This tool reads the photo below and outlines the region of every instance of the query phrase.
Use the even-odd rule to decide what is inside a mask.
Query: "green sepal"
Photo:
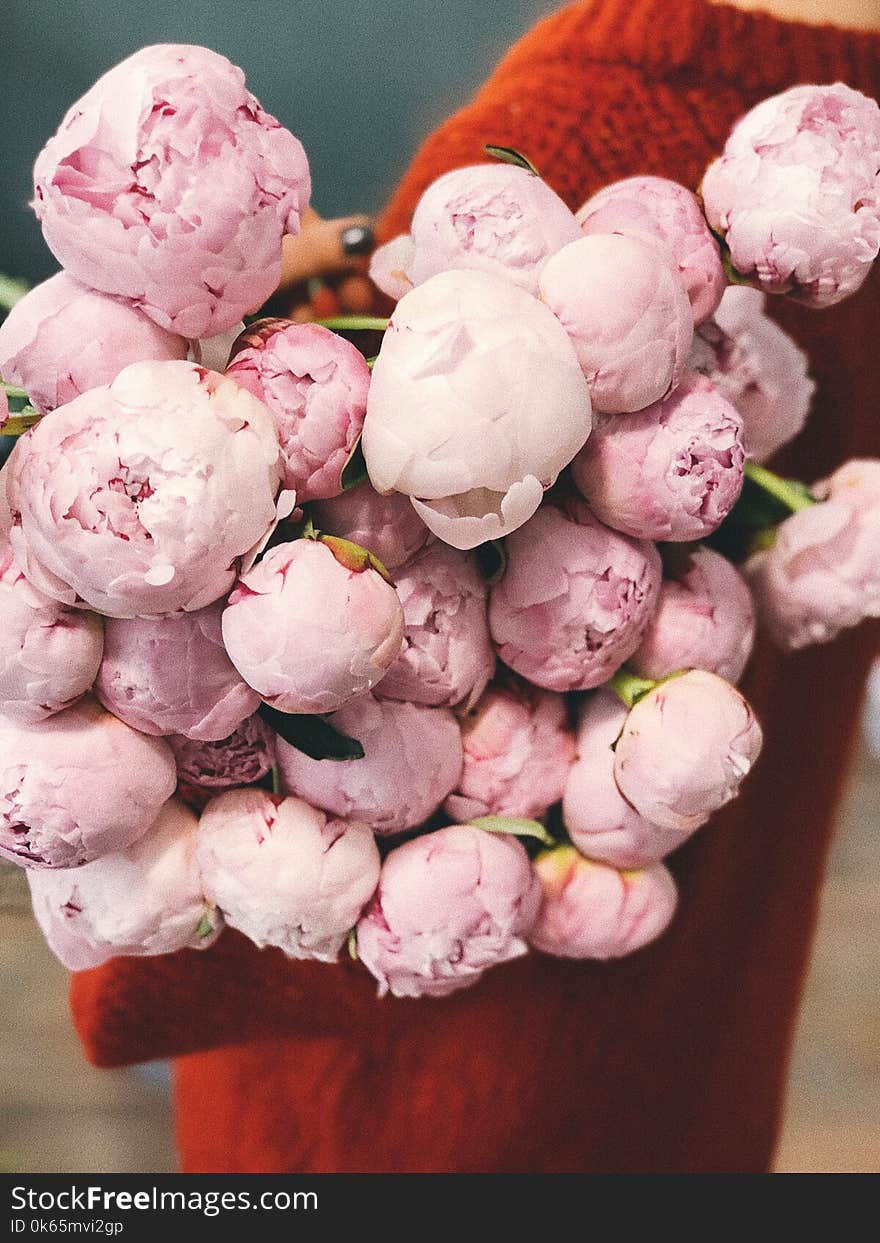
[[[504,542],[499,539],[494,539],[477,546],[475,550],[478,565],[484,577],[489,585],[495,585],[502,579],[506,571],[508,562],[508,556]]]
[[[534,838],[546,845],[551,847],[557,845],[556,839],[552,837],[543,824],[535,820],[526,818],[499,816],[485,816],[469,821],[470,825],[484,830],[488,832],[509,834],[520,837]]]
[[[540,177],[538,170],[527,157],[516,149],[492,144],[485,144],[484,149],[488,155],[502,162],[516,166],[525,170],[536,176]]]
[[[266,723],[288,743],[313,759],[342,761],[364,758],[363,746],[356,740],[336,730],[325,717],[319,715],[284,713],[262,702],[257,712]]]

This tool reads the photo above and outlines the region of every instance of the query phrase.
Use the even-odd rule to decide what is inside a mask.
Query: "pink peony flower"
[[[276,546],[242,579],[230,597],[222,619],[223,638],[230,658],[245,680],[271,705],[284,712],[315,713],[333,712],[355,696],[364,695],[380,680],[399,655],[403,636],[403,610],[394,588],[373,568],[351,569],[339,561],[328,546],[315,540],[302,539]]]
[[[597,517],[607,525],[637,538],[667,541],[699,540],[714,531],[732,509],[742,488],[745,457],[742,440],[742,419],[733,405],[706,379],[690,372],[669,397],[633,415],[599,418],[591,437],[572,465],[572,476]]]
[[[752,650],[755,633],[754,607],[750,591],[743,577],[730,561],[708,547],[701,545],[681,550],[681,557],[669,556],[660,590],[658,605],[640,646],[628,661],[629,668],[642,677],[658,680],[685,668],[700,668],[735,683],[741,678]]]
[[[131,303],[89,290],[63,271],[32,289],[17,302],[0,328],[0,370],[7,381],[26,390],[31,404],[43,414],[93,388],[110,383],[127,364],[145,360],[183,360],[187,354],[187,341],[159,327]]]
[[[4,426],[8,420],[9,416],[8,398],[4,389],[0,386],[0,427]]]
[[[757,290],[742,286],[729,286],[714,318],[703,325],[695,336],[689,365],[706,376],[738,410],[743,420],[743,438],[747,457],[763,462],[800,433],[807,419],[816,385],[807,373],[808,357],[783,330],[762,312],[767,298]]]
[[[574,755],[574,741],[568,725],[565,702],[562,696],[512,682],[508,685],[490,687],[477,704],[462,718],[463,768],[456,790],[444,801],[444,810],[453,820],[464,823],[487,815],[532,818],[542,818],[553,804],[560,800]]]
[[[175,792],[176,776],[173,754],[163,740],[141,735],[105,711],[89,697],[40,723],[21,723],[0,717],[0,856],[25,867],[70,868],[130,845],[151,826],[164,802]]]
[[[615,751],[614,774],[620,792],[644,818],[661,827],[686,830],[698,827],[713,813],[736,796],[740,785],[757,758],[762,744],[762,732],[747,702],[732,685],[712,673],[694,670],[659,684],[630,709]]]
[[[269,945],[280,947],[289,957],[333,962],[376,887],[380,870],[379,854],[373,836],[364,825],[331,818],[297,798],[281,798],[259,789],[226,791],[211,800],[200,818],[198,834],[198,859],[206,892],[221,910],[227,922],[261,947]]]
[[[178,779],[201,789],[222,789],[258,782],[271,771],[276,757],[274,732],[256,714],[247,718],[226,738],[215,741],[195,741],[180,735],[170,735],[167,740],[175,756]]]
[[[528,950],[523,938],[534,922],[541,891],[524,848],[514,836],[498,836],[471,826],[452,826],[415,838],[392,851],[383,864],[377,893],[357,926],[358,956],[379,983],[379,996],[389,992],[398,997],[445,996],[476,983],[487,968],[523,956]]]
[[[545,505],[527,526],[507,539],[508,566],[504,578],[490,591],[489,626],[501,660],[533,684],[557,691],[592,688],[606,681],[638,646],[656,606],[661,577],[661,561],[653,544],[633,540],[600,524],[582,501],[573,500],[561,508]]]
[[[380,701],[370,695],[349,703],[331,718],[334,728],[362,743],[364,758],[340,761],[312,759],[278,738],[277,755],[283,789],[337,815],[367,823],[376,834],[389,834],[418,826],[429,818],[459,781],[462,765],[461,731],[451,710],[387,700]]]
[[[133,844],[79,867],[28,872],[34,914],[52,950],[64,965],[73,971],[94,968],[116,956],[150,956],[174,952],[182,948],[205,949],[217,939],[223,920],[206,899],[196,859],[196,817],[176,798],[165,803],[150,830]]]
[[[74,611],[42,594],[26,580],[5,538],[0,537],[0,714],[11,719],[32,722],[41,720],[71,705],[92,686],[101,661],[104,636],[100,619],[90,613]]]
[[[677,889],[672,876],[662,864],[654,863],[644,870],[624,871],[584,858],[572,847],[565,846],[540,854],[534,866],[544,892],[538,917],[528,935],[529,943],[535,948],[553,956],[576,959],[614,959],[630,954],[653,941],[666,930],[674,914],[677,903]]]
[[[187,338],[204,338],[225,330],[256,308],[275,290],[280,275],[282,234],[296,232],[311,191],[308,164],[301,144],[245,90],[243,72],[221,55],[197,46],[165,44],[144,48],[111,69],[69,110],[60,128],[38,156],[34,171],[34,208],[50,250],[74,277],[92,288],[129,299],[159,325]]]
[[[815,307],[830,306],[858,290],[880,248],[880,109],[875,101],[839,82],[833,85],[799,85],[761,102],[734,126],[722,154],[707,170],[701,188],[707,218],[712,228],[725,239],[734,269],[769,292],[786,293]]]
[[[777,526],[773,545],[753,554],[743,568],[754,595],[760,625],[782,648],[793,649],[829,641],[842,630],[856,625],[866,617],[880,617],[880,459],[855,459],[844,464],[826,480],[812,487],[812,491],[822,502],[799,510]]]
[[[395,586],[403,608],[404,626],[402,651],[376,688],[376,696],[432,705],[453,706],[465,700],[472,704],[481,695],[494,670],[495,658],[489,635],[486,611],[487,585],[472,557],[437,542],[418,554],[395,577]]]
[[[421,549],[430,536],[428,530],[411,505],[408,498],[398,493],[381,496],[366,482],[334,498],[315,502],[309,509],[314,522],[323,531],[348,540],[369,550],[391,572],[398,569]]]
[[[226,373],[265,404],[273,416],[281,448],[285,487],[296,491],[298,503],[339,495],[342,491],[341,474],[362,429],[371,374],[362,354],[349,342],[322,326],[270,319],[247,329]]]
[[[400,299],[413,288],[413,283],[408,274],[415,254],[415,246],[410,233],[399,235],[375,250],[370,258],[369,269],[369,276],[379,290],[396,301]]]
[[[407,280],[415,287],[444,271],[464,269],[478,270],[510,281],[536,295],[539,274],[550,256],[581,235],[572,212],[543,180],[523,168],[504,163],[489,163],[455,169],[438,178],[424,191],[412,217],[410,254],[400,241],[390,260],[375,264],[377,274],[390,271],[399,287]]]
[[[155,619],[108,619],[105,628],[104,656],[95,686],[95,695],[108,710],[138,731],[151,735],[183,734],[198,741],[214,741],[225,738],[259,707],[259,695],[244,682],[226,655],[221,634],[222,601],[194,612]]]
[[[16,518],[9,538],[26,574],[42,590],[68,604],[81,601],[112,617],[154,616],[201,608],[228,592],[235,578],[236,561],[266,534],[274,520],[279,473],[277,444],[268,410],[235,383],[188,362],[146,362],[128,366],[110,386],[91,390],[39,422],[16,446],[6,491]]]
[[[540,277],[540,295],[569,335],[589,386],[593,407],[598,412],[614,414],[639,410],[667,396],[680,380],[692,341],[693,317],[685,289],[669,262],[651,246],[637,240],[615,234],[598,234],[580,239],[563,248],[547,264]]]
[[[576,744],[577,758],[568,771],[563,796],[563,819],[571,841],[584,856],[624,869],[638,868],[654,863],[679,847],[690,835],[688,831],[676,828],[662,828],[647,821],[621,795],[614,778],[614,748],[629,712],[614,692],[603,688],[588,697],[582,706]]]
[[[590,397],[568,337],[547,309],[521,289],[487,273],[457,271],[436,276],[404,297],[396,308],[373,370],[362,443],[371,482],[378,492],[399,491],[411,497],[417,512],[432,532],[455,547],[466,549],[514,530],[535,513],[543,494],[585,441],[591,426]]]
[[[674,181],[656,176],[639,176],[616,182],[602,189],[582,206],[576,217],[582,231],[586,236],[612,233],[635,239],[656,249],[677,272],[690,300],[694,324],[698,324],[710,317],[718,305],[727,283],[718,244],[708,227],[699,201],[691,191]]]

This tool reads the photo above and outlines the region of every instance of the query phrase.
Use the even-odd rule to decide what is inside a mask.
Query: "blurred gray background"
[[[32,191],[31,172],[36,153],[54,132],[68,107],[108,68],[142,46],[159,42],[200,43],[224,54],[244,69],[250,89],[304,144],[311,162],[315,206],[324,216],[377,211],[409,161],[421,138],[471,95],[509,45],[541,16],[562,6],[552,0],[496,0],[489,6],[466,0],[240,0],[154,0],[149,4],[102,0],[4,0],[0,44],[0,101],[3,141],[3,192],[0,196],[0,272],[37,282],[58,269],[27,206]]]

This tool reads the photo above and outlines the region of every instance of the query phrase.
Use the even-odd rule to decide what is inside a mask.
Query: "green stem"
[[[28,395],[27,392],[19,387],[12,385],[1,379],[0,380],[0,386],[6,392],[7,397],[27,399]]]
[[[656,681],[640,677],[628,670],[623,666],[616,672],[607,684],[618,696],[627,708],[631,709],[635,704],[657,685]]]
[[[272,787],[272,791],[273,795],[278,796],[281,794],[280,771],[278,764],[274,764],[271,771]]]
[[[319,325],[335,331],[351,331],[362,330],[385,331],[390,323],[387,318],[362,315],[328,317],[314,321]]]
[[[771,471],[755,462],[750,461],[745,464],[745,475],[756,485],[782,503],[794,513],[817,503],[805,487],[797,482],[785,480]]]

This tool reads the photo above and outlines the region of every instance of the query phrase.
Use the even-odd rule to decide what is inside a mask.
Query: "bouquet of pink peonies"
[[[855,460],[808,487],[761,464],[803,428],[813,391],[805,356],[765,312],[766,292],[825,308],[858,289],[880,249],[880,108],[845,85],[797,87],[762,103],[739,122],[696,193],[660,177],[633,178],[607,187],[573,214],[518,152],[487,146],[490,162],[449,172],[425,191],[408,232],[374,252],[372,280],[398,304],[392,315],[305,324],[251,317],[278,285],[283,235],[296,232],[311,189],[301,143],[261,108],[227,59],[197,46],[148,47],[110,71],[74,106],[36,161],[33,207],[63,271],[15,302],[0,329],[2,431],[18,437],[0,483],[0,856],[27,868],[36,916],[58,958],[75,970],[115,957],[208,948],[227,925],[292,957],[334,962],[345,948],[394,996],[444,996],[529,950],[582,960],[622,957],[661,935],[674,915],[678,893],[664,859],[735,796],[761,751],[761,728],[738,688],[759,625],[786,649],[824,641],[880,610],[880,461]]]

